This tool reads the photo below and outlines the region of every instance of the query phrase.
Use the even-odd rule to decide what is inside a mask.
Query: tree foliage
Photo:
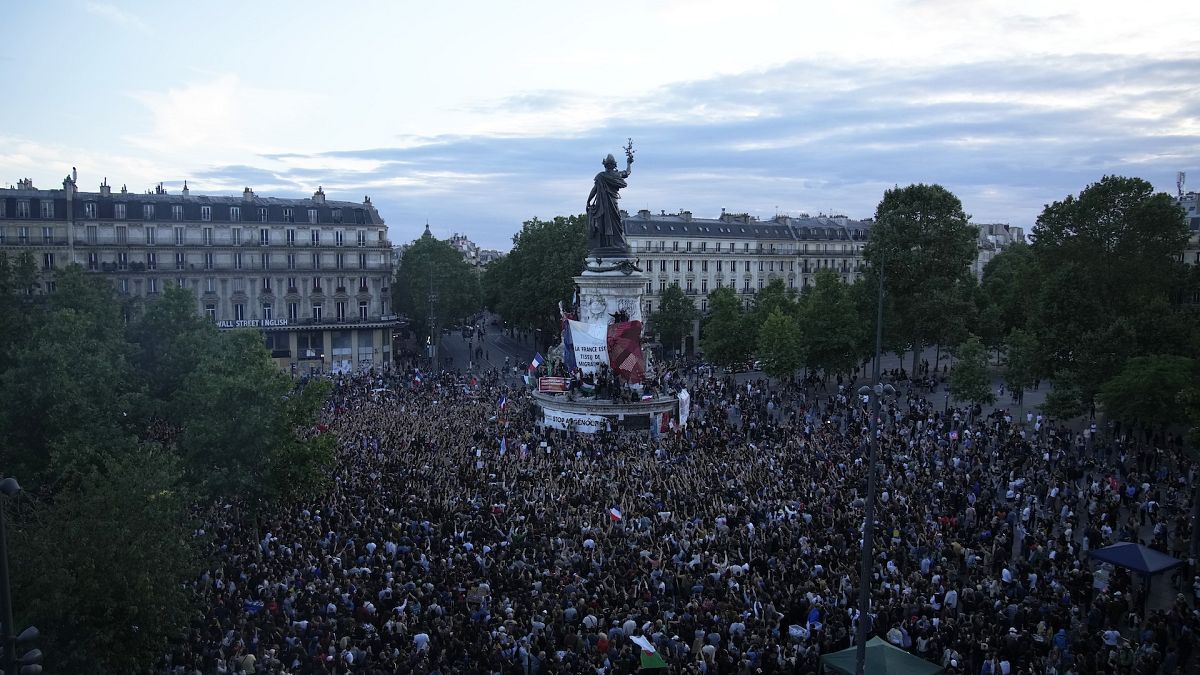
[[[1006,340],[1007,349],[1004,376],[1005,385],[1011,390],[1018,393],[1018,397],[1023,397],[1023,392],[1034,384],[1038,349],[1036,338],[1031,334],[1018,328],[1013,328],[1010,332]]]
[[[950,376],[949,387],[951,394],[956,400],[979,404],[989,404],[995,402],[995,396],[991,389],[991,380],[988,370],[986,349],[979,337],[971,335],[957,349],[958,360]]]
[[[801,346],[805,365],[829,373],[848,373],[859,363],[868,330],[854,297],[854,291],[830,269],[820,269],[815,276],[815,285],[802,295],[799,304],[799,318],[798,325],[801,336]]]
[[[570,305],[574,290],[574,277],[582,273],[587,253],[586,215],[558,216],[549,221],[534,219],[524,222],[520,232],[513,236],[513,250],[487,268],[484,280],[489,308],[498,313],[511,325],[529,329],[541,329],[545,335],[556,335],[559,330],[559,303]]]
[[[405,252],[396,271],[392,286],[393,306],[407,317],[412,328],[420,333],[428,331],[431,305],[430,294],[434,295],[432,306],[436,322],[443,326],[458,323],[478,312],[482,305],[479,276],[458,251],[448,242],[431,237],[422,237],[413,242]]]
[[[691,327],[698,314],[694,303],[676,283],[669,286],[660,294],[658,309],[654,311],[650,318],[650,327],[657,335],[660,342],[665,348],[674,351],[681,343],[683,338],[690,333]]]
[[[708,297],[709,313],[701,326],[701,343],[706,360],[725,368],[732,368],[742,364],[748,359],[754,346],[746,319],[743,313],[741,304],[732,288],[724,287],[713,290]]]
[[[782,380],[790,380],[805,361],[800,326],[795,316],[784,312],[782,308],[776,307],[758,330],[757,353],[762,362],[762,368],[769,376]]]
[[[1185,421],[1183,411],[1192,391],[1200,388],[1200,369],[1196,360],[1186,357],[1170,355],[1149,355],[1128,359],[1118,374],[1101,387],[1098,396],[1108,416],[1126,423],[1151,428],[1163,427]]]

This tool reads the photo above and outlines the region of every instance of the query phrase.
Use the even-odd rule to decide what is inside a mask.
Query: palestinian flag
[[[640,663],[641,669],[665,669],[668,667],[666,662],[653,644],[643,636],[631,636],[630,640],[636,644],[641,648]]]

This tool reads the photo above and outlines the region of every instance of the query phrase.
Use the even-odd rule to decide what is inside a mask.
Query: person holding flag
[[[660,669],[665,670],[668,666],[654,644],[644,636],[636,635],[632,635],[629,639],[641,648],[640,661],[640,666],[641,670],[651,670]]]

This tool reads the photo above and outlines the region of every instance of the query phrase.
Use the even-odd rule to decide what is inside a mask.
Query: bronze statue
[[[634,152],[630,138],[625,150],[628,165],[624,171],[618,171],[616,159],[610,154],[603,160],[604,170],[595,176],[593,188],[587,200],[587,210],[589,226],[588,241],[589,257],[609,257],[626,255],[630,252],[626,240],[618,201],[620,197],[619,189],[627,187],[626,178],[630,175]]]

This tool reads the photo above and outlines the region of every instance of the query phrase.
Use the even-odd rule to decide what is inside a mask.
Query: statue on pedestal
[[[627,256],[629,252],[618,202],[620,189],[627,187],[626,178],[630,175],[634,152],[630,138],[625,150],[628,165],[624,171],[619,171],[614,157],[611,153],[603,160],[604,170],[595,176],[594,184],[587,201],[588,229],[588,256],[598,258]]]

